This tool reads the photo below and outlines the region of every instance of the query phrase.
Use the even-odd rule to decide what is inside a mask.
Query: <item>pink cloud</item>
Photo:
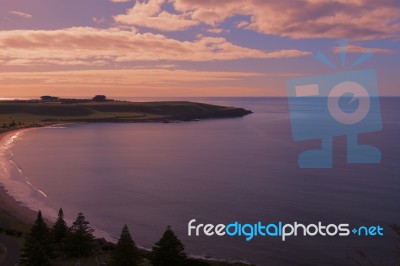
[[[389,54],[400,53],[400,50],[387,49],[381,48],[368,48],[356,45],[348,45],[346,48],[346,52],[349,53],[364,53],[367,51],[369,51],[373,53],[374,54]],[[341,52],[341,48],[338,46],[337,46],[333,49],[335,53],[339,53]]]
[[[24,30],[0,31],[0,60],[4,60],[6,65],[44,65],[48,64],[65,65],[77,65],[108,64],[122,62],[153,61],[163,60],[182,61],[199,61],[232,60],[251,58],[258,58],[263,59],[296,57],[309,55],[309,52],[297,50],[283,50],[265,51],[238,46],[228,41],[224,38],[202,37],[190,42],[172,39],[160,34],[146,33],[141,34],[133,30],[129,31],[114,28],[106,29],[98,29],[86,27],[77,27],[57,30]]]
[[[137,1],[133,7],[127,11],[127,13],[122,15],[118,15],[114,17],[115,21],[119,23],[137,26],[141,26],[160,30],[165,31],[174,31],[185,30],[189,28],[198,24],[199,22],[186,17],[184,14],[178,14],[180,15],[170,13],[164,10],[160,7],[167,1],[163,0],[150,0],[147,2],[143,2]]]
[[[372,39],[393,38],[399,34],[400,28],[400,8],[395,0],[376,1],[372,0],[303,0],[293,1],[285,0],[281,1],[269,0],[239,0],[235,1],[225,0],[216,1],[212,0],[171,0],[176,10],[183,14],[189,14],[193,20],[214,26],[236,15],[250,16],[249,21],[240,22],[237,27],[244,27],[261,33],[288,37],[296,39],[303,38],[349,38],[363,40]]]

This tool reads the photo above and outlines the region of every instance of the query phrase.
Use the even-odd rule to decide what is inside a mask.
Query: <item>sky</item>
[[[400,96],[399,84],[400,40],[400,1],[389,0],[166,0],[0,0],[0,97],[36,97],[43,95],[86,97],[98,94],[119,97],[181,97],[234,96],[286,96],[286,81],[291,78],[322,75],[340,72],[375,69],[377,73],[379,92],[381,96]],[[340,63],[339,44],[344,38],[348,42],[346,63],[343,67]],[[324,53],[337,67],[333,68],[323,64],[314,58],[318,51]],[[365,51],[372,51],[373,57],[356,67],[350,67]]]

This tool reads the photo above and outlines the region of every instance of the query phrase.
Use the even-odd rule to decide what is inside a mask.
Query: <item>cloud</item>
[[[282,1],[270,0],[238,0],[234,1],[228,0],[169,0],[172,4],[176,14],[161,15],[166,11],[160,11],[160,6],[166,1],[154,0],[138,3],[127,14],[115,17],[118,22],[171,31],[176,30],[184,30],[200,23],[206,24],[214,27],[227,19],[238,15],[250,17],[248,21],[242,20],[236,26],[256,31],[260,33],[287,37],[295,39],[308,38],[349,38],[361,40],[395,38],[400,33],[400,8],[395,0],[384,0],[380,1],[370,0],[302,0],[292,1],[286,0]],[[162,16],[173,17],[169,22],[174,25],[170,27],[157,25],[156,21],[163,21]],[[157,11],[151,12],[141,12],[142,7],[156,7]],[[182,21],[181,27],[179,24],[178,20]]]
[[[349,53],[364,53],[367,51],[369,51],[373,53],[374,54],[391,54],[400,53],[400,50],[387,49],[381,48],[368,48],[356,45],[348,45],[346,48],[346,52]],[[340,53],[341,49],[339,46],[337,46],[332,50],[336,53]]]
[[[14,95],[35,95],[52,94],[61,96],[82,95],[82,91],[87,95],[93,95],[102,93],[113,96],[123,95],[124,96],[130,95],[139,96],[168,96],[179,95],[180,97],[188,95],[223,95],[227,93],[242,95],[247,95],[252,88],[243,89],[238,81],[246,80],[265,75],[264,74],[249,72],[224,72],[181,70],[157,69],[129,69],[127,70],[91,70],[69,71],[29,72],[0,72],[0,90],[14,93]]]
[[[32,15],[27,13],[15,11],[9,11],[8,13],[12,15],[27,19],[33,18],[32,17]]]
[[[100,24],[105,22],[105,18],[101,18],[93,17],[92,20],[94,22]]]
[[[251,23],[247,21],[241,21],[236,24],[237,28],[242,28],[246,27]]]
[[[228,18],[236,15],[249,13],[251,11],[248,7],[250,1],[246,0],[238,0],[234,1],[226,0],[221,0],[217,1],[211,0],[198,1],[194,0],[172,0],[174,7],[178,12],[189,13],[191,14],[192,19],[214,26]]]
[[[119,23],[150,28],[156,29],[164,31],[174,31],[185,30],[200,23],[191,19],[187,19],[185,14],[179,14],[179,15],[170,13],[162,9],[162,5],[167,2],[164,0],[150,0],[147,2],[137,1],[133,7],[127,11],[127,14],[122,15],[118,15],[114,17],[115,21]]]
[[[160,64],[155,66],[156,68],[160,68],[167,69],[175,68],[178,66],[174,64]]]
[[[190,81],[226,81],[239,80],[245,77],[260,76],[265,75],[263,74],[251,72],[221,72],[205,71],[183,70],[155,69],[128,69],[126,70],[90,70],[68,71],[31,72],[4,72],[0,73],[0,79],[2,81],[11,79],[20,81],[36,79],[43,85],[48,84],[53,85],[60,84],[79,83],[91,85],[99,85],[103,84],[106,86],[113,84],[117,78],[120,85],[135,85],[143,83],[159,83],[170,84],[171,82]],[[153,76],[158,76],[156,81]],[[26,73],[23,75],[20,73]]]
[[[0,60],[6,61],[3,65],[104,65],[125,62],[152,61],[166,60],[173,61],[199,61],[232,60],[252,58],[266,59],[273,58],[285,58],[310,55],[308,51],[292,50],[284,50],[264,51],[235,45],[224,38],[207,37],[203,36],[191,42],[172,39],[160,34],[146,33],[139,33],[134,30],[129,31],[116,28],[104,29],[99,29],[87,27],[76,27],[57,30],[22,30],[0,31]]]

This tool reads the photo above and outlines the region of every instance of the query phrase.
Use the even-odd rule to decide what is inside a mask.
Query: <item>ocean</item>
[[[45,216],[55,219],[58,209],[62,207],[69,223],[73,221],[79,211],[83,212],[99,236],[116,241],[124,224],[128,225],[135,241],[140,247],[151,248],[169,224],[184,244],[188,254],[209,258],[244,261],[260,265],[355,265],[349,257],[358,258],[357,251],[363,250],[373,262],[393,265],[395,249],[400,240],[390,229],[389,224],[400,223],[400,115],[400,98],[380,98],[383,127],[379,132],[361,134],[358,141],[378,147],[382,153],[382,162],[378,164],[346,164],[346,139],[343,135],[333,139],[333,167],[329,169],[300,169],[297,165],[298,154],[311,147],[319,148],[320,139],[296,142],[292,138],[288,100],[284,98],[194,98],[186,100],[246,108],[255,112],[242,118],[216,119],[180,123],[88,124],[73,124],[55,127],[32,129],[22,132],[2,144],[0,164],[0,180],[14,197],[30,208],[43,210]],[[188,236],[188,222],[195,218],[198,223],[227,224],[237,221],[241,223],[295,223],[347,223],[352,226],[379,225],[384,228],[384,236],[366,237],[348,236],[318,237],[304,236],[290,237],[283,241],[278,237],[256,237],[247,242],[245,237]],[[130,99],[135,100],[172,100],[168,99]],[[308,106],[312,111],[316,106]]]

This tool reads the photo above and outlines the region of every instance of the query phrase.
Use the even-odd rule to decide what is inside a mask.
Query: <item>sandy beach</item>
[[[4,213],[17,219],[22,222],[29,224],[33,222],[36,216],[36,212],[26,207],[22,206],[21,202],[16,201],[14,198],[7,193],[7,189],[0,182],[0,213]],[[26,129],[19,129],[0,134],[0,143],[1,143],[14,135],[19,132]],[[0,219],[0,226],[2,226],[2,222]]]

